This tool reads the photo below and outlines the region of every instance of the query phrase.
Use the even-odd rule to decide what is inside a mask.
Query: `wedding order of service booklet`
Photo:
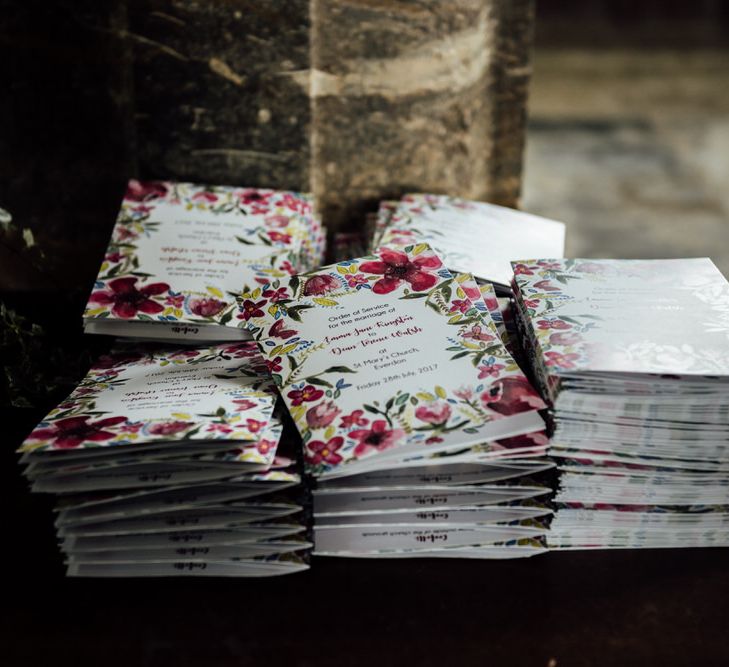
[[[311,197],[306,194],[266,189],[200,185],[162,181],[144,182],[132,180],[128,185],[106,254],[84,313],[85,332],[156,340],[223,341],[247,338],[247,333],[238,306],[238,295],[258,283],[308,270],[322,263],[326,234],[313,210]]]
[[[260,287],[245,295],[242,309],[281,394],[301,434],[307,471],[319,479],[322,488],[314,492],[316,554],[341,555],[511,557],[541,552],[544,526],[503,524],[549,514],[543,507],[522,507],[520,502],[548,493],[550,488],[538,484],[502,485],[501,481],[549,469],[550,463],[523,461],[518,458],[543,454],[546,446],[545,425],[538,411],[545,405],[503,346],[476,284],[451,273],[426,243],[398,249],[383,248],[375,255],[345,261]],[[453,516],[434,515],[436,530],[422,525],[423,517],[417,515],[424,503],[454,512]],[[502,453],[519,459],[508,465],[493,463]],[[373,524],[398,524],[372,532],[361,517]],[[351,517],[332,526],[331,514]],[[458,554],[441,550],[441,545],[463,549]]]

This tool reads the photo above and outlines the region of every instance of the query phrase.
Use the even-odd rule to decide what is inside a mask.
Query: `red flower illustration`
[[[296,331],[291,329],[284,329],[284,324],[283,320],[279,320],[269,329],[269,336],[274,337],[285,339],[284,340],[289,338],[296,334]]]
[[[252,433],[256,433],[260,432],[262,428],[266,425],[266,422],[261,421],[250,418],[246,419],[246,426],[248,430]]]
[[[150,434],[157,435],[162,435],[166,436],[175,434],[183,431],[194,425],[192,422],[176,421],[170,421],[172,422],[156,423],[149,426],[148,431]]]
[[[289,296],[285,287],[281,287],[275,290],[271,289],[267,289],[263,291],[262,296],[267,298],[272,302],[277,302],[285,299]]]
[[[303,292],[305,296],[312,296],[323,295],[336,289],[340,286],[340,282],[334,276],[326,275],[316,275],[307,280]]]
[[[543,330],[553,329],[560,330],[565,330],[570,329],[572,325],[556,318],[552,318],[550,319],[542,319],[537,322],[539,328]]]
[[[539,305],[539,300],[535,299],[524,299],[523,304],[528,308],[537,308]]]
[[[488,408],[502,415],[507,416],[527,411],[546,407],[543,401],[525,377],[517,376],[511,376],[497,381],[486,391],[481,396],[481,402]]]
[[[342,457],[336,452],[342,447],[344,440],[339,436],[335,436],[326,442],[320,441],[311,441],[305,445],[307,450],[306,457],[308,462],[315,465],[323,462],[335,465],[341,463]]]
[[[515,275],[533,275],[533,272],[529,266],[523,263],[518,263],[513,267],[513,271]]]
[[[257,450],[260,454],[265,455],[270,451],[277,446],[277,443],[270,440],[262,439],[257,442]]]
[[[330,425],[341,411],[332,401],[327,401],[314,406],[307,411],[305,416],[307,424],[311,428],[322,428]]]
[[[419,406],[415,411],[415,417],[427,423],[435,425],[440,425],[445,424],[451,415],[451,406],[446,402],[433,402],[429,404]]]
[[[380,252],[380,261],[373,261],[365,262],[360,265],[360,270],[364,272],[384,276],[373,284],[373,292],[379,294],[387,294],[393,291],[400,285],[402,281],[406,281],[414,291],[422,291],[432,288],[437,282],[437,276],[428,272],[440,268],[442,264],[440,259],[432,253],[424,253],[415,257],[411,261],[406,253],[388,248],[383,248]]]
[[[251,341],[244,342],[228,346],[224,349],[224,353],[228,354],[236,358],[244,358],[255,357],[259,355],[259,352],[255,343]]]
[[[351,414],[341,417],[340,428],[349,428],[353,426],[366,426],[369,422],[368,418],[363,417],[365,411],[361,410],[354,410]]]
[[[346,276],[346,282],[350,288],[356,288],[357,286],[367,284],[367,278],[361,274],[351,275],[351,274]]]
[[[225,302],[212,298],[195,298],[190,300],[190,309],[193,314],[203,317],[210,317],[215,315],[221,311],[226,306]]]
[[[544,356],[546,365],[551,367],[555,366],[567,369],[575,369],[575,362],[579,361],[581,355],[575,353],[562,354],[557,352],[546,352]]]
[[[488,311],[491,313],[497,311],[499,308],[499,304],[497,299],[492,297],[484,298],[484,302]]]
[[[281,198],[280,205],[287,208],[292,211],[304,214],[311,212],[311,206],[305,199],[296,196],[290,193],[286,193]]]
[[[224,434],[228,434],[233,432],[233,428],[229,425],[225,423],[210,423],[207,429],[208,432],[216,432]]]
[[[498,377],[500,371],[504,369],[506,365],[500,364],[495,364],[485,364],[479,367],[479,373],[478,378],[483,379],[489,377]]]
[[[291,239],[290,235],[279,232],[273,231],[269,231],[268,235],[271,241],[286,244],[290,243]]]
[[[132,318],[139,312],[147,314],[157,314],[163,311],[164,307],[150,298],[164,293],[169,290],[169,285],[165,283],[153,283],[137,289],[136,284],[139,278],[133,277],[117,278],[108,283],[109,290],[96,291],[91,294],[89,301],[95,303],[112,306],[111,311],[115,316],[123,318]]]
[[[449,312],[454,313],[458,312],[462,313],[466,313],[472,306],[472,302],[465,300],[459,300],[457,299],[452,302]]]
[[[359,441],[354,450],[354,455],[359,456],[373,449],[378,451],[382,451],[396,445],[405,435],[405,431],[401,429],[388,429],[386,420],[376,420],[372,424],[370,429],[365,429],[352,431],[349,436]]]
[[[238,314],[237,318],[240,319],[248,320],[253,317],[262,317],[264,314],[262,308],[267,302],[265,299],[258,302],[246,299],[240,308],[242,312]]]
[[[124,199],[137,202],[148,201],[166,196],[168,189],[164,183],[151,181],[142,182],[133,179],[129,181]]]
[[[258,205],[256,206],[266,205],[273,193],[272,191],[266,191],[249,188],[247,188],[238,193],[239,200],[242,205]]]
[[[300,405],[304,402],[311,402],[319,399],[324,395],[323,391],[318,389],[312,385],[306,385],[302,390],[293,390],[288,392],[287,396],[292,399],[292,405],[296,406]]]
[[[481,293],[478,287],[470,286],[466,284],[462,284],[461,287],[466,295],[472,302],[477,300],[481,298]]]
[[[266,367],[270,373],[275,373],[281,371],[282,369],[281,363],[282,359],[280,356],[278,356],[271,360],[265,360]]]
[[[105,258],[108,262],[116,263],[120,262],[123,258],[122,254],[118,252],[114,252],[106,255]]]
[[[127,422],[127,417],[111,417],[88,423],[89,417],[77,416],[59,420],[47,427],[35,429],[29,437],[38,440],[53,440],[52,449],[71,449],[77,447],[86,441],[93,442],[102,442],[113,438],[116,434],[106,429]]]

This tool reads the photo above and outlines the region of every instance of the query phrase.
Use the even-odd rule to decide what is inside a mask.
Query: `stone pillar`
[[[314,191],[327,224],[335,228],[357,227],[379,199],[396,197],[407,190],[443,192],[515,206],[519,193],[534,0],[319,0],[198,2],[193,0],[129,0],[129,37],[133,45],[137,144],[140,176],[295,188]]]

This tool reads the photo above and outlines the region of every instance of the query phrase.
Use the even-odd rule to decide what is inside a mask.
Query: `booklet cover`
[[[542,360],[550,373],[567,374],[590,372],[637,374],[670,374],[692,376],[729,376],[729,284],[709,258],[636,260],[588,259],[550,259],[517,261],[513,263],[518,301]]]
[[[84,313],[85,330],[89,332],[152,339],[234,340],[248,337],[236,296],[254,285],[312,268],[320,263],[324,248],[324,233],[314,213],[310,195],[266,189],[199,185],[188,183],[132,181],[128,185],[106,254]]]
[[[374,247],[388,246],[399,247],[424,242],[430,244],[442,259],[445,266],[452,271],[467,272],[480,279],[495,283],[503,288],[510,284],[512,273],[510,262],[516,258],[539,256],[562,257],[564,253],[565,227],[563,223],[536,216],[509,208],[483,202],[465,200],[442,195],[426,194],[405,195],[394,207],[392,202],[383,202],[376,223]]]
[[[545,406],[502,344],[484,306],[477,308],[464,289],[427,244],[421,244],[398,250],[383,248],[379,254],[341,262],[312,272],[272,282],[246,295],[242,306],[254,336],[302,437],[309,471],[317,475],[332,473],[347,465],[352,473],[369,459],[396,459],[413,453],[434,454],[544,429],[544,424],[537,411]]]
[[[211,442],[224,441],[228,445],[259,440],[271,418],[276,400],[276,392],[254,343],[248,342],[191,348],[151,347],[122,347],[100,358],[69,397],[47,415],[20,447],[20,453],[35,454],[84,450],[114,449],[118,453],[138,450],[142,453],[156,443]]]

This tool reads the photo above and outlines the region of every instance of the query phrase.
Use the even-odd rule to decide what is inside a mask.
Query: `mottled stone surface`
[[[309,142],[310,120],[308,91],[293,80],[291,74],[308,69],[310,24],[308,1],[264,2],[257,0],[231,0],[224,2],[201,2],[194,0],[129,0],[129,37],[134,53],[134,86],[139,172],[142,177],[185,179],[199,182],[240,184],[305,189],[308,185],[310,163]]]
[[[141,175],[300,188],[315,191],[326,222],[335,228],[361,225],[365,211],[380,199],[412,190],[444,192],[514,204],[519,192],[533,0],[314,0],[310,2],[264,3],[241,0],[222,3],[201,3],[190,0],[130,0],[130,33],[133,43],[138,156]]]

